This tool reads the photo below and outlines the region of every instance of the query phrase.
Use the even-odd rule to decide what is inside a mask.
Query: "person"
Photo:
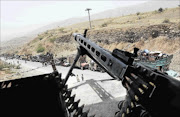
[[[77,82],[80,82],[78,75],[76,76]]]
[[[84,81],[83,73],[81,79],[82,77],[82,81]]]
[[[42,65],[43,67],[45,65],[43,60]]]

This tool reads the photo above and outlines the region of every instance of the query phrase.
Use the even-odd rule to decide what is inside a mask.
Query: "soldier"
[[[77,82],[80,82],[78,75],[76,76]]]
[[[83,73],[81,79],[82,77],[82,81],[84,81]]]

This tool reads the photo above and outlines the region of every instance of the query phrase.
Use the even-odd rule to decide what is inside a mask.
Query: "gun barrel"
[[[102,67],[104,68],[106,72],[114,78],[117,79],[122,80],[128,66],[117,58],[113,56],[112,55],[111,53],[95,44],[95,43],[84,37],[80,34],[74,33],[73,36],[75,37],[75,41],[77,41],[80,46],[81,47],[87,51],[87,55]]]

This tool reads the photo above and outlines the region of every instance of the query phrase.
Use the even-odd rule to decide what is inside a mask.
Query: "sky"
[[[146,0],[136,1],[107,1],[92,1],[94,0],[88,1],[29,1],[22,1],[24,0],[18,1],[14,1],[8,0],[10,1],[1,1],[1,8],[0,13],[1,11],[1,18],[0,16],[1,22],[1,41],[7,40],[14,37],[21,35],[23,33],[27,33],[34,30],[51,23],[64,20],[70,18],[87,16],[87,12],[84,10],[87,8],[91,8],[91,14],[93,14],[104,11],[109,9],[113,9],[119,7],[124,7],[132,5],[140,4],[146,2]]]

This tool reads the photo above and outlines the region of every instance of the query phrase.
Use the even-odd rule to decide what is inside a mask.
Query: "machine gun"
[[[73,35],[75,40],[79,45],[77,54],[75,59],[64,81],[65,85],[69,77],[72,73],[72,71],[77,61],[81,55],[87,55],[103,68],[112,78],[122,81],[123,86],[127,89],[127,94],[124,101],[120,101],[119,107],[120,111],[115,114],[116,117],[132,117],[136,116],[145,117],[145,116],[150,117],[171,116],[175,116],[180,115],[180,82],[164,73],[161,72],[155,69],[153,69],[143,65],[134,63],[133,61],[137,54],[138,49],[136,48],[134,49],[134,53],[131,53],[117,49],[113,50],[112,53],[108,51],[97,45],[86,37],[87,30],[85,30],[84,35],[74,33]]]

